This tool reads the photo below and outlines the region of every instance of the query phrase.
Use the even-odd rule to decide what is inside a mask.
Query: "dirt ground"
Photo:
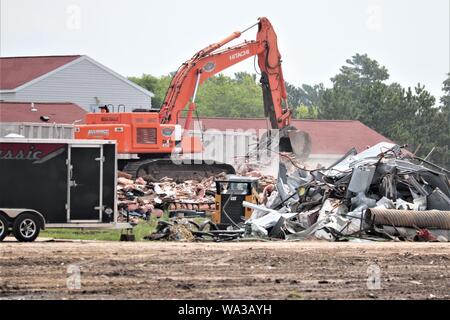
[[[450,299],[450,245],[442,243],[361,243],[291,242],[189,243],[166,243],[162,242],[144,243],[91,242],[38,242],[27,244],[3,241],[0,245],[0,299],[121,299],[125,298],[146,299],[358,299]],[[368,290],[368,279],[373,279],[373,272],[377,273],[376,266],[380,268],[380,290]],[[369,280],[370,288],[376,288],[378,283]],[[77,269],[81,272],[78,278]]]

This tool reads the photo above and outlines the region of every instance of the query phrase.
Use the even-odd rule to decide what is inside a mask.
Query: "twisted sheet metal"
[[[417,211],[384,209],[374,208],[366,210],[366,222],[376,225],[385,225],[401,227],[433,228],[450,230],[450,211],[439,211],[435,210],[429,211]]]

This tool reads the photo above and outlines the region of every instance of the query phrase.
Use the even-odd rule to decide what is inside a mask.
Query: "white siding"
[[[74,126],[67,124],[54,124],[32,123],[0,123],[0,138],[5,137],[9,134],[18,134],[23,136],[26,138],[53,139],[74,139]]]
[[[15,99],[16,94],[13,92],[9,93],[0,93],[0,100],[9,101],[17,101],[19,100]],[[27,102],[29,101],[24,101]]]
[[[147,93],[143,92],[86,59],[83,59],[54,73],[43,79],[23,88],[14,93],[6,93],[0,94],[0,100],[10,101],[41,102],[71,102],[76,104],[88,111],[96,104],[95,96],[99,99],[100,105],[111,104],[116,107],[121,104],[125,105],[128,111],[135,108],[151,108],[151,98]]]

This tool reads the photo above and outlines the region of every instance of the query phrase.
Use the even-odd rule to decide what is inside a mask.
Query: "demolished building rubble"
[[[331,241],[450,241],[450,172],[424,160],[416,158],[396,144],[380,143],[359,153],[352,149],[336,163],[328,168],[308,170],[289,156],[280,162],[278,178],[263,175],[255,166],[243,165],[238,171],[242,175],[260,178],[260,204],[243,202],[244,207],[254,209],[250,219],[221,231],[210,221],[200,225],[182,216],[173,215],[170,222],[160,222],[156,232],[149,239],[165,239],[190,241],[196,239],[232,240],[241,238],[280,239],[295,241],[315,239]],[[214,208],[214,177],[197,181],[186,181],[180,185],[169,179],[155,182],[140,178],[134,181],[121,174],[119,181],[119,207],[124,217],[145,218],[163,210],[189,212],[211,212]],[[190,232],[191,236],[186,236],[186,230]]]
[[[245,223],[253,236],[266,236],[270,234],[278,234],[281,238],[290,240],[321,239],[331,241],[366,239],[371,240],[427,240],[448,241],[450,233],[450,194],[449,171],[427,162],[416,159],[405,152],[397,145],[386,143],[381,143],[358,154],[355,150],[351,150],[341,159],[329,168],[309,171],[304,169],[298,169],[289,174],[282,174],[287,170],[282,170],[273,192],[265,205],[259,206],[244,203],[244,207],[256,209],[253,216]],[[428,233],[428,237],[419,236]]]
[[[191,215],[200,216],[206,216],[207,213],[211,213],[215,208],[215,179],[227,179],[225,174],[214,177],[205,178],[197,180],[189,180],[179,183],[170,178],[164,178],[156,182],[146,177],[140,177],[134,180],[129,174],[122,172],[118,172],[117,188],[119,220],[131,222],[137,224],[140,219],[148,220],[152,216],[160,218],[164,211],[168,211],[171,217],[181,216],[186,217]],[[259,170],[247,168],[243,175],[258,177],[261,182],[260,186],[262,191],[267,185],[273,185],[275,180],[272,176],[264,175]]]

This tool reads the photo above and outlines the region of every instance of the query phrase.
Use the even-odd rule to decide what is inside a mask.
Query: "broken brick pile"
[[[179,207],[205,209],[210,207],[214,202],[214,194],[213,187],[214,177],[199,181],[191,180],[178,184],[169,178],[164,178],[157,182],[150,182],[141,177],[133,180],[130,174],[119,172],[118,177],[117,193],[118,197],[118,207],[121,220],[129,220],[136,223],[140,219],[147,219],[151,216],[157,217],[161,217],[166,209],[172,210]]]
[[[148,181],[141,177],[134,179],[129,174],[119,171],[117,181],[118,183],[117,188],[119,219],[121,221],[129,221],[137,224],[140,218],[147,220],[152,216],[158,218],[162,216],[165,210],[191,210],[207,212],[212,212],[215,208],[215,179],[226,179],[225,173],[216,176],[205,178],[200,181],[196,180],[187,180],[182,183],[177,183],[171,178],[164,178],[157,182]],[[240,175],[260,178],[261,193],[266,186],[271,185],[275,182],[275,178],[270,176],[264,175],[258,170],[246,167]]]

